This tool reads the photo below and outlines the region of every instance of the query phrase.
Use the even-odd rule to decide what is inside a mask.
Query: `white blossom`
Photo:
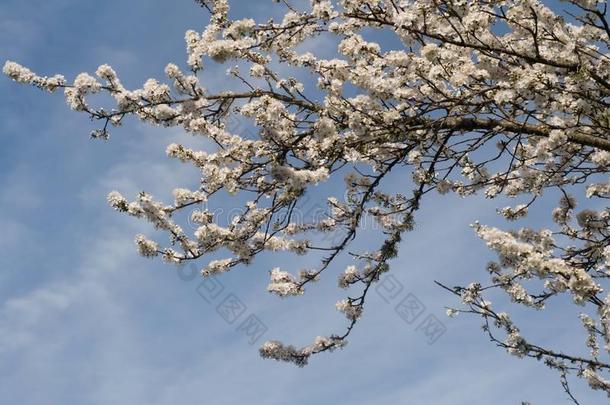
[[[353,283],[358,280],[359,276],[358,269],[354,266],[350,264],[345,270],[339,277],[338,284],[340,288],[346,288]]]
[[[119,211],[123,211],[126,210],[127,202],[127,200],[117,191],[113,191],[108,194],[107,199],[108,202],[110,206]]]
[[[202,271],[202,275],[208,277],[220,273],[228,271],[231,266],[234,262],[234,260],[230,258],[226,258],[228,259],[214,260],[210,261],[207,265]]]
[[[276,267],[277,268],[272,269],[270,273],[271,277],[270,278],[271,280],[267,288],[268,291],[276,294],[282,297],[293,295],[299,295],[303,293],[303,291],[296,280],[294,276],[287,272],[283,271]]]
[[[499,213],[507,219],[510,220],[514,220],[518,219],[527,215],[528,209],[527,205],[523,204],[518,205],[513,207],[508,206],[501,209]]]
[[[138,247],[139,252],[142,256],[147,257],[153,257],[158,255],[159,246],[155,241],[149,240],[143,235],[139,234],[136,237],[135,241]]]
[[[362,314],[362,306],[354,304],[348,300],[341,300],[336,303],[336,307],[340,312],[344,313],[348,320],[356,320],[360,318]]]
[[[42,77],[35,74],[27,68],[13,61],[6,61],[3,67],[3,73],[19,83],[31,84],[47,91],[54,91],[56,88],[64,86],[66,83],[64,76],[60,75],[55,75],[52,77]]]

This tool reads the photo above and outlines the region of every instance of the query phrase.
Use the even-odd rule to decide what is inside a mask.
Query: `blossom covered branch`
[[[475,231],[501,259],[488,267],[493,284],[451,288],[467,307],[449,311],[480,314],[491,339],[515,355],[541,358],[561,372],[562,384],[570,371],[587,380],[592,388],[610,392],[609,362],[610,299],[605,290],[610,271],[610,208],[599,208],[610,196],[610,58],[607,52],[610,40],[606,1],[568,0],[565,11],[551,9],[538,0],[388,0],[313,0],[302,10],[283,1],[284,19],[259,23],[251,19],[231,20],[227,0],[196,1],[211,12],[210,24],[202,32],[186,31],[187,73],[171,62],[166,68],[167,83],[150,78],[138,89],[126,89],[111,66],[101,65],[93,76],[83,72],[70,84],[61,76],[41,77],[15,62],[6,62],[3,72],[14,80],[51,91],[63,88],[69,107],[103,123],[91,136],[108,139],[110,126],[119,126],[128,115],[156,125],[181,127],[193,135],[206,137],[218,145],[216,150],[196,150],[175,143],[167,146],[167,156],[198,167],[203,177],[197,190],[177,188],[172,203],[163,203],[144,192],[131,202],[115,191],[107,199],[114,209],[148,221],[170,236],[165,245],[138,234],[136,241],[140,254],[178,264],[199,260],[212,252],[225,252],[228,257],[209,261],[201,270],[205,277],[251,262],[262,251],[287,251],[297,255],[324,253],[319,266],[294,273],[278,268],[271,269],[270,292],[283,297],[301,295],[309,285],[336,269],[335,263],[361,233],[363,217],[374,217],[385,240],[375,251],[349,252],[358,261],[338,275],[340,288],[360,291],[335,305],[347,317],[346,331],[316,338],[312,344],[299,349],[277,341],[265,342],[260,351],[263,356],[304,365],[313,354],[340,348],[363,313],[367,291],[389,267],[404,233],[413,229],[415,213],[431,192],[527,199],[522,203],[497,210],[508,220],[523,218],[547,189],[563,195],[553,216],[557,229],[536,231],[525,227],[511,233],[476,223]],[[582,315],[592,358],[568,355],[527,342],[508,315],[495,312],[482,294],[490,288],[503,289],[514,302],[541,310],[553,295],[569,294],[575,304],[595,308],[597,319]],[[191,235],[178,223],[177,214],[213,198],[222,191],[248,197],[242,213],[225,225],[206,210],[194,210],[189,219],[198,226]],[[345,179],[345,199],[329,196],[324,215],[310,220],[296,215],[309,188],[342,174]],[[197,74],[211,63],[239,62],[228,72],[242,89],[215,93],[207,90]],[[315,38],[337,44],[336,57],[325,59],[299,47]],[[412,180],[405,193],[389,192],[389,174],[398,171],[410,173]],[[255,135],[231,133],[227,123],[230,118],[251,120],[257,130]],[[371,40],[369,27],[390,32],[399,44],[394,47]],[[111,95],[115,104],[103,108],[89,105],[89,95],[102,92]],[[594,208],[576,212],[576,195],[588,198]],[[540,280],[541,290],[533,293],[523,285],[524,281]],[[314,76],[316,83],[301,83],[296,77]],[[497,339],[494,329],[506,334],[505,340]],[[604,361],[597,341],[604,341]],[[329,242],[328,234],[340,235]]]

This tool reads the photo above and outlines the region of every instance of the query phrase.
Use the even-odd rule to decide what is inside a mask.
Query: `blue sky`
[[[489,343],[479,329],[477,318],[446,319],[443,307],[455,301],[432,283],[436,278],[451,285],[484,279],[484,265],[492,256],[467,226],[477,218],[484,223],[498,222],[494,211],[499,202],[449,197],[431,199],[419,214],[417,231],[406,236],[392,274],[405,287],[400,298],[412,291],[448,330],[433,346],[419,330],[403,321],[382,297],[373,293],[364,317],[343,351],[316,357],[304,369],[259,358],[257,349],[262,340],[278,338],[299,345],[307,344],[317,335],[341,331],[346,321],[333,308],[339,296],[334,273],[299,299],[282,300],[265,292],[269,269],[293,261],[287,257],[262,256],[253,266],[239,268],[219,279],[225,289],[219,299],[232,292],[247,306],[245,314],[255,314],[269,329],[254,346],[236,329],[241,319],[230,326],[215,310],[218,301],[209,304],[197,293],[200,279],[185,280],[172,267],[137,256],[132,239],[137,232],[151,233],[147,225],[113,212],[105,203],[105,195],[114,188],[130,196],[143,189],[164,198],[176,187],[195,187],[198,175],[192,168],[165,158],[165,145],[179,141],[205,148],[205,141],[187,136],[179,130],[154,128],[132,121],[114,132],[109,143],[92,141],[87,137],[94,125],[84,116],[69,111],[61,95],[48,95],[0,77],[0,367],[0,403],[31,404],[266,404],[517,404],[528,399],[534,404],[568,403],[555,374],[534,361],[513,359]],[[0,60],[13,59],[42,74],[64,73],[69,79],[81,71],[93,72],[102,62],[114,66],[126,87],[137,87],[149,77],[160,77],[168,61],[185,66],[184,30],[203,28],[207,15],[189,0],[155,1],[3,0],[0,4]],[[570,307],[559,305],[543,317],[535,312],[526,324],[527,333],[545,343],[580,347],[585,337],[578,328],[561,327]],[[235,16],[250,16],[261,20],[278,9],[271,1],[233,1]],[[225,67],[212,67],[201,74],[204,82],[222,88]],[[577,383],[574,389],[583,404],[602,402],[604,397]],[[549,221],[543,205],[538,222]]]

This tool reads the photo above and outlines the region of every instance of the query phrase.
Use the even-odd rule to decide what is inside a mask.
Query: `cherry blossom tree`
[[[298,255],[322,254],[320,266],[295,272],[291,269],[270,268],[269,291],[282,297],[300,295],[321,277],[338,277],[339,287],[350,291],[336,306],[347,318],[346,330],[318,338],[302,349],[273,340],[260,347],[261,356],[305,365],[312,355],[342,347],[362,314],[370,287],[388,270],[404,233],[413,230],[416,211],[435,193],[515,200],[515,204],[497,210],[507,221],[522,220],[543,194],[560,196],[552,213],[553,229],[502,230],[475,222],[473,230],[499,258],[486,266],[489,281],[454,287],[438,284],[458,297],[462,304],[446,310],[451,317],[463,312],[480,316],[488,338],[514,356],[535,358],[559,372],[563,387],[575,403],[568,385],[568,376],[585,379],[591,388],[610,394],[610,283],[610,180],[610,30],[606,1],[573,0],[550,4],[536,0],[312,0],[308,3],[277,1],[284,18],[262,22],[230,19],[228,0],[196,1],[210,11],[210,22],[202,32],[186,31],[187,68],[171,63],[165,67],[166,83],[150,78],[138,89],[126,89],[111,66],[101,65],[93,75],[81,73],[70,83],[60,75],[45,78],[14,62],[6,62],[3,72],[12,79],[52,92],[62,88],[69,106],[101,123],[90,136],[107,139],[110,131],[130,115],[150,124],[180,128],[213,141],[216,150],[194,150],[178,144],[169,144],[166,155],[197,167],[203,175],[198,190],[175,188],[173,202],[161,202],[143,191],[132,202],[114,190],[107,201],[117,211],[146,220],[169,236],[164,242],[138,235],[135,240],[139,253],[178,265],[203,260],[210,252],[223,253],[223,259],[207,260],[201,272],[205,278],[251,262],[263,251],[287,251]],[[539,311],[562,295],[580,307],[585,355],[548,348],[527,339],[508,313],[499,311],[488,299],[490,291],[504,292],[513,302]],[[180,223],[180,214],[224,192],[247,201],[240,215],[224,225],[205,209],[189,212],[198,229],[189,233]],[[344,177],[345,189],[325,200],[325,215],[308,220],[297,215],[309,188],[336,176]],[[228,73],[240,90],[212,92],[203,87],[202,75],[209,63],[238,63]],[[375,220],[385,241],[371,251],[351,251],[347,248],[361,235],[364,216]],[[404,172],[412,177],[412,187],[398,194],[387,189],[389,173]],[[315,39],[338,45],[332,59],[303,50],[303,45]],[[246,119],[255,126],[255,133],[231,133],[229,119]],[[105,107],[90,105],[89,95],[106,92],[115,102]],[[358,264],[337,270],[337,257],[350,254]],[[394,46],[371,39],[380,31],[398,45]],[[285,72],[305,72],[303,83]]]

